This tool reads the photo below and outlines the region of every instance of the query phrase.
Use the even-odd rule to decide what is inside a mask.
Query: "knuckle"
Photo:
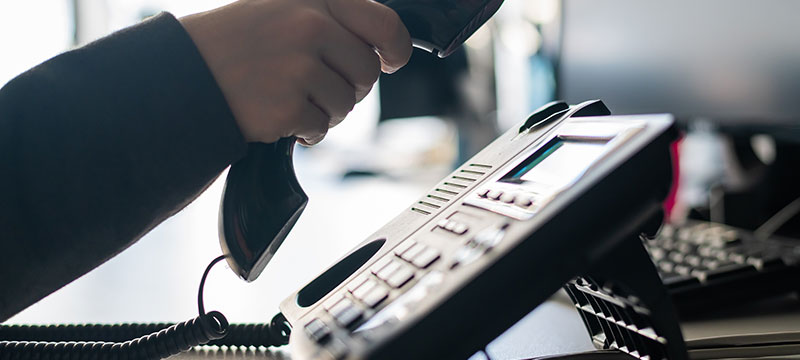
[[[380,7],[381,10],[377,18],[379,28],[378,28],[380,36],[383,41],[387,42],[392,39],[396,32],[403,25],[399,17],[394,11],[387,7]]]
[[[299,37],[299,41],[303,41],[305,43],[316,43],[323,35],[327,33],[331,25],[331,20],[328,16],[314,8],[303,8],[298,12],[296,23],[298,26],[292,31]]]
[[[353,96],[348,97],[348,98],[344,104],[344,108],[345,110],[343,115],[342,113],[342,117],[346,116],[347,114],[353,110],[355,106],[358,101],[355,92],[353,92],[349,93]]]
[[[317,67],[317,62],[312,56],[307,54],[303,54],[294,58],[291,65],[292,66],[291,75],[297,83],[302,84],[306,84],[313,80],[313,75]]]
[[[359,62],[363,63],[364,66],[359,67],[357,72],[355,72],[351,80],[353,85],[357,91],[362,91],[366,88],[371,88],[378,79],[381,73],[381,64],[380,59],[376,53],[370,50],[369,54],[363,57]]]
[[[368,60],[369,64],[364,70],[364,77],[363,82],[358,85],[367,86],[371,87],[378,79],[381,73],[381,64],[380,59],[377,53],[371,52]]]
[[[369,87],[364,87],[359,89],[356,93],[356,101],[357,103],[363,100],[371,92],[372,88],[372,86],[367,86]]]
[[[332,112],[330,121],[336,122],[339,121],[345,117],[354,109],[356,102],[356,98],[354,93],[353,96],[346,99],[337,104],[337,108]],[[327,127],[331,127],[329,126],[326,124]]]
[[[283,107],[284,111],[281,112],[281,118],[287,123],[291,123],[293,120],[298,118],[303,112],[304,101],[302,95],[297,95],[285,98],[283,102]]]

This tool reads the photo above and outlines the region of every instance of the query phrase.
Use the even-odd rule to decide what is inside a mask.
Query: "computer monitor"
[[[560,49],[557,74],[559,98],[574,103],[593,98],[601,98],[615,114],[670,112],[685,120],[704,118],[723,124],[800,124],[800,1],[792,0],[753,1],[749,0],[681,0],[659,1],[609,0],[563,0]]]

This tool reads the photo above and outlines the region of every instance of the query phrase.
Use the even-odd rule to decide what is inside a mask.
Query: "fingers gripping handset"
[[[231,267],[239,276],[248,281],[256,279],[282,243],[306,206],[308,198],[300,186],[293,169],[292,156],[296,135],[304,145],[312,145],[322,139],[329,128],[339,123],[355,104],[367,94],[377,79],[378,67],[385,72],[394,72],[408,61],[411,49],[407,46],[409,33],[414,46],[436,53],[441,57],[449,55],[498,9],[503,0],[380,0],[385,6],[366,0],[326,0],[327,15],[345,30],[342,36],[330,38],[320,43],[322,72],[310,71],[324,76],[299,75],[301,79],[306,79],[304,105],[308,110],[288,113],[300,119],[283,119],[284,123],[310,124],[324,122],[324,126],[289,127],[291,135],[270,143],[271,136],[251,137],[247,133],[264,134],[258,127],[272,115],[268,112],[252,111],[253,106],[244,106],[237,111],[237,104],[243,103],[230,99],[230,92],[238,95],[239,91],[226,91],[225,81],[218,80],[246,137],[256,142],[250,144],[247,156],[232,166],[227,177],[220,211],[220,243]],[[326,35],[341,29],[335,25]],[[353,94],[353,99],[340,97],[344,94]],[[370,75],[370,60],[375,71]],[[226,87],[235,89],[238,83]],[[307,119],[316,116],[324,119]],[[278,117],[287,113],[277,112]],[[213,73],[213,61],[209,61]]]

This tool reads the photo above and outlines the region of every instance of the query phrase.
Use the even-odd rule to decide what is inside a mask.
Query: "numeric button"
[[[330,336],[331,332],[327,325],[321,320],[317,318],[315,318],[305,325],[305,330],[308,336],[314,341],[318,343],[324,343]]]
[[[382,286],[376,286],[362,298],[360,300],[364,302],[368,307],[373,308],[377,307],[381,303],[388,297],[389,293],[387,289]]]
[[[395,272],[389,277],[385,279],[388,285],[394,288],[400,288],[414,278],[414,271],[407,267],[403,267]]]
[[[333,316],[337,323],[346,328],[349,327],[359,320],[363,314],[360,308],[357,307],[350,299],[344,299],[337,304],[328,312]]]
[[[422,252],[412,259],[411,258],[411,263],[415,266],[419,268],[424,269],[428,267],[441,257],[439,253],[436,249],[431,248],[427,248]]]

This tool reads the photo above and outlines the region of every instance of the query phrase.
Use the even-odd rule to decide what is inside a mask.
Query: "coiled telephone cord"
[[[96,324],[74,325],[49,325],[43,326],[21,325],[0,325],[0,359],[38,359],[42,360],[53,359],[67,360],[72,359],[160,359],[186,351],[198,345],[239,346],[279,346],[287,344],[291,329],[285,317],[279,313],[267,324],[229,324],[224,315],[217,311],[205,312],[203,304],[203,288],[208,274],[214,265],[226,257],[221,256],[214,259],[207,267],[202,277],[198,293],[199,317],[177,324],[162,323],[102,325]]]

